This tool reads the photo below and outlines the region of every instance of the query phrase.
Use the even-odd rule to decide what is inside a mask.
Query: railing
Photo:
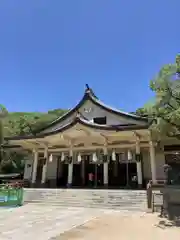
[[[23,188],[21,186],[13,184],[14,185],[8,184],[4,184],[0,185],[0,206],[21,206],[23,203]]]

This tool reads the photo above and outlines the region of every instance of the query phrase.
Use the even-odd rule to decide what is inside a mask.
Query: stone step
[[[27,193],[40,194],[45,194],[49,195],[54,194],[68,195],[73,196],[71,195],[77,196],[75,195],[81,196],[85,196],[83,195],[90,196],[105,196],[109,195],[114,196],[120,195],[137,196],[145,196],[146,194],[146,192],[145,191],[141,192],[120,191],[114,192],[105,192],[97,191],[93,192],[79,191],[62,191],[54,190],[56,191],[40,190],[33,190],[25,189],[26,194]]]
[[[135,199],[137,200],[129,199],[124,199],[120,200],[118,199],[113,201],[107,198],[108,199],[101,199],[97,200],[91,199],[82,199],[76,198],[72,199],[60,198],[50,197],[52,198],[39,198],[31,197],[33,198],[28,197],[30,198],[24,198],[24,201],[36,200],[43,201],[48,201],[50,202],[55,200],[58,201],[64,200],[62,201],[71,202],[75,201],[82,202],[80,201],[86,202],[103,203],[109,203],[109,204],[125,202],[126,203],[141,203],[146,202],[146,199],[139,200]]]
[[[138,194],[143,194],[147,192],[144,190],[127,190],[118,189],[114,190],[106,189],[56,189],[40,188],[25,188],[25,192],[26,191],[32,192],[30,191],[37,192],[61,192],[72,193],[85,194],[83,193],[89,194],[95,193],[94,194],[103,194],[112,193],[110,194],[117,193],[121,193]]]
[[[98,192],[100,193],[96,192],[78,192],[78,190],[75,192],[71,192],[55,191],[40,191],[42,190],[36,191],[38,190],[34,191],[30,190],[30,191],[26,189],[24,190],[27,192],[42,193],[55,194],[53,193],[60,194],[64,194],[71,195],[75,194],[82,195],[86,194],[87,195],[110,195],[108,194],[113,195],[122,194],[126,195],[124,194],[133,195],[137,195],[142,196],[140,195],[145,195],[144,191],[143,193],[131,193],[119,191],[120,192],[114,192],[116,193],[112,192],[113,193],[109,192]]]
[[[40,203],[44,203],[45,205],[45,203],[50,205],[55,204],[61,206],[61,205],[72,206],[80,206],[89,207],[96,206],[98,208],[105,208],[103,207],[112,208],[116,207],[118,208],[120,207],[131,208],[135,207],[142,208],[146,207],[146,203],[136,204],[127,204],[123,203],[109,204],[110,203],[106,204],[102,204],[90,203],[86,203],[72,202],[56,201],[48,202],[50,201],[37,201],[33,200],[35,201],[31,201],[31,203],[37,203],[35,202]]]
[[[37,188],[36,190],[33,190],[25,189],[25,195],[43,196],[56,196],[77,197],[77,196],[85,198],[84,197],[84,196],[91,197],[109,197],[109,196],[113,198],[120,197],[128,196],[130,199],[130,197],[134,198],[138,197],[139,198],[143,197],[142,198],[146,197],[146,192],[139,193],[127,191],[126,192],[122,191],[112,192],[100,192],[102,191],[96,192],[85,192],[79,191],[77,190],[76,192],[66,191],[67,192],[59,191],[47,191],[49,190],[44,191],[40,190],[38,192]]]
[[[53,196],[58,197],[75,198],[77,197],[85,199],[83,198],[89,198],[89,197],[94,199],[105,198],[117,199],[117,198],[121,199],[125,198],[134,199],[143,199],[147,196],[136,196],[122,195],[118,195],[114,196],[110,195],[102,196],[101,195],[97,196],[91,195],[87,196],[87,195],[82,196],[77,194],[78,195],[71,195],[55,194],[35,194],[33,193],[29,194],[25,193],[26,196],[30,196],[43,197],[49,197]]]
[[[130,201],[141,202],[147,199],[144,198],[140,199],[127,198],[129,197],[123,198],[115,198],[113,199],[109,197],[101,198],[88,198],[84,197],[86,198],[72,197],[72,198],[70,197],[66,198],[68,197],[64,197],[60,196],[62,197],[52,196],[47,197],[43,196],[45,197],[29,196],[25,196],[24,199],[37,199],[41,200],[48,199],[48,200],[55,199],[59,200],[62,199],[67,201],[72,200],[77,200],[75,199],[86,201],[90,200],[93,201],[101,201],[108,200],[109,202],[126,201]]]
[[[55,196],[47,197],[39,197],[33,196],[35,197],[31,196],[32,197],[28,196],[30,197],[24,197],[24,199],[28,201],[29,199],[34,200],[32,199],[37,200],[43,200],[41,201],[45,200],[49,201],[54,200],[54,199],[59,201],[61,200],[69,202],[70,201],[80,201],[89,202],[87,201],[94,202],[106,202],[110,203],[119,202],[133,202],[140,203],[146,201],[146,198],[142,199],[134,199],[126,197],[127,198],[118,198],[112,199],[107,197],[105,198],[100,198],[96,199],[90,198],[77,198],[79,197],[73,198],[59,197]]]
[[[144,196],[139,196],[133,195],[135,196],[127,195],[113,195],[115,196],[109,195],[103,195],[105,196],[99,195],[96,196],[92,195],[80,195],[76,194],[78,195],[74,195],[58,194],[44,194],[28,193],[29,194],[25,193],[28,197],[28,195],[30,196],[45,197],[52,196],[65,197],[69,198],[67,197],[81,197],[79,198],[83,197],[81,198],[88,197],[86,198],[91,197],[96,198],[103,197],[101,198],[110,197],[113,199],[118,198],[128,197],[131,198],[138,198],[140,199],[146,197],[146,195]]]
[[[131,211],[129,210],[140,211],[146,211],[146,205],[130,205],[128,206],[127,204],[121,205],[107,205],[99,204],[101,205],[93,204],[84,204],[78,203],[80,204],[74,203],[66,203],[62,201],[63,202],[53,202],[52,201],[51,206],[63,206],[68,208],[69,207],[81,207],[90,208],[103,209],[120,210],[126,210]],[[44,202],[34,201],[30,203],[49,206],[49,202]]]
[[[86,197],[73,197],[57,196],[35,196],[33,195],[29,196],[31,195],[27,196],[26,194],[25,198],[29,199],[27,198],[45,199],[52,199],[52,198],[68,200],[72,199],[87,200],[91,199],[92,200],[96,201],[105,199],[109,199],[111,201],[122,201],[126,200],[133,201],[142,201],[146,198],[135,198],[137,199],[126,197],[115,197],[117,198],[106,197],[102,198],[104,197],[99,198],[101,197],[97,198],[89,197],[90,198]]]
[[[62,206],[71,207],[83,207],[90,208],[109,209],[136,210],[141,211],[139,210],[146,211],[146,191],[119,190],[104,190],[94,189],[90,190],[64,189],[25,189],[24,194],[24,201],[30,203],[34,203],[41,204]]]

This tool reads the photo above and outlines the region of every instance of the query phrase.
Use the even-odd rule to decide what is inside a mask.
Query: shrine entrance
[[[82,187],[83,187],[83,181],[82,170],[82,166],[83,168],[82,161],[81,163],[77,164],[79,163],[74,164],[73,167],[73,173],[72,186],[74,187],[79,187],[77,188]]]
[[[110,160],[108,167],[109,184],[109,188],[135,188],[138,186],[137,179],[137,169],[136,162],[134,161],[129,161],[126,159],[123,160],[121,159],[119,154],[116,154],[116,161],[112,161],[112,157]]]
[[[73,163],[72,180],[72,187],[77,188],[104,188],[104,165],[103,161],[99,161],[95,162],[92,161],[92,154],[88,154],[86,155],[82,155],[82,159],[80,163],[76,161]],[[112,188],[116,189],[123,188],[137,188],[138,184],[137,183],[137,165],[135,160],[128,161],[127,159],[122,160],[119,154],[116,155],[116,159],[114,162],[111,157],[108,163],[108,188]],[[68,177],[68,168],[69,164],[66,162],[61,162],[58,159],[57,178],[57,187],[67,187]],[[92,181],[89,180],[91,173]]]
[[[56,182],[57,187],[61,187],[62,188],[67,186],[68,172],[68,164],[64,163],[61,162],[59,158],[58,157],[57,168],[57,178],[56,180],[57,184]]]
[[[96,163],[92,162],[91,157],[91,155],[86,155],[85,157],[86,159],[84,163],[85,163],[85,170],[84,175],[85,179],[84,183],[85,182],[84,186],[88,188],[101,188],[103,185],[103,164],[101,163]],[[89,181],[89,174],[92,174],[92,182]]]
[[[72,187],[77,188],[99,188],[104,187],[103,180],[104,178],[103,163],[97,162],[92,162],[92,158],[90,154],[88,155],[82,155],[82,161],[80,162],[75,161],[73,164],[72,181]],[[67,187],[68,177],[68,165],[69,165],[66,161],[62,163],[60,159],[58,159],[57,170],[57,187]],[[92,174],[92,181],[90,182],[89,178],[89,174]]]

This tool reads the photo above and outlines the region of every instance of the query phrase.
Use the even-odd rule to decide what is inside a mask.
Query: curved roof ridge
[[[86,87],[85,92],[82,98],[77,105],[73,108],[72,108],[67,112],[61,116],[56,119],[52,122],[46,126],[36,131],[36,133],[39,133],[44,130],[54,125],[63,120],[67,117],[74,113],[74,112],[78,112],[78,109],[83,105],[86,100],[90,100],[91,101],[96,105],[103,108],[107,111],[112,112],[110,113],[117,114],[123,116],[129,117],[130,118],[134,118],[134,120],[136,120],[148,122],[148,118],[125,112],[117,109],[113,107],[107,105],[98,99],[90,87],[86,83]]]
[[[118,109],[114,107],[110,106],[106,104],[100,100],[99,99],[95,99],[93,100],[99,103],[99,105],[106,107],[104,108],[108,108],[112,110],[118,112],[116,113],[121,113],[121,114],[134,117],[138,119],[146,119],[144,120],[148,119],[146,117],[142,117],[138,115],[126,112]],[[90,97],[95,98],[93,96]]]
[[[148,127],[148,125],[141,126],[137,125],[118,126],[114,125],[104,125],[90,122],[90,121],[83,119],[78,113],[70,122],[63,126],[59,127],[59,128],[49,132],[45,133],[40,133],[34,136],[22,136],[6,137],[5,139],[6,141],[10,140],[14,140],[29,139],[41,138],[57,134],[62,132],[74,126],[79,123],[87,127],[88,127],[101,130],[116,131],[121,131],[143,129],[147,129]]]

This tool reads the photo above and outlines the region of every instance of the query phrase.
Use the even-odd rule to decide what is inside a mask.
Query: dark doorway
[[[90,155],[86,155],[85,157],[85,161],[84,165],[85,164],[84,168],[85,174],[84,173],[85,177],[84,182],[85,183],[84,186],[87,187],[92,188],[96,187],[100,187],[103,186],[103,164],[93,163],[90,161]],[[91,173],[93,174],[93,178],[92,182],[90,181],[89,180],[89,174]]]
[[[127,173],[126,164],[124,163],[120,163],[118,160],[114,161],[110,160],[109,165],[109,187],[112,188],[116,188],[125,187],[127,182],[127,177],[126,179]]]
[[[115,183],[117,182],[116,180],[117,174],[117,170],[116,172],[117,165],[115,161],[110,160],[109,164],[108,165],[108,183],[109,187],[114,187],[118,184]]]
[[[81,178],[82,172],[82,164],[74,164],[73,167],[73,178],[72,185],[76,187],[82,187],[82,176]]]
[[[117,155],[116,160],[117,161],[112,161],[112,159],[110,159],[109,166],[109,187],[112,188],[132,188],[136,187],[137,183],[132,181],[133,177],[138,175],[137,174],[136,163],[134,162],[129,162],[125,161],[121,162],[120,163],[119,158]]]
[[[42,177],[43,166],[45,162],[44,158],[40,158],[38,161],[37,170],[36,178],[36,182],[37,184],[41,183]]]
[[[129,180],[128,178],[128,183],[131,188],[136,188],[138,187],[137,176],[137,166],[135,162],[132,162],[128,163],[128,176]],[[134,180],[134,177],[136,177],[136,180]]]
[[[85,155],[84,158],[85,159],[84,166],[85,164],[84,169],[85,174],[84,185],[85,187],[89,187],[92,188],[94,184],[95,174],[95,168],[93,163],[91,163],[90,159],[90,155]],[[93,180],[91,183],[89,180],[89,174],[92,173],[93,175]]]
[[[100,189],[103,185],[104,187],[103,181],[104,175],[103,171],[104,173],[103,168],[103,164],[94,164],[95,170],[95,176],[94,183],[94,187],[99,187]]]
[[[65,187],[67,186],[68,174],[68,164],[63,163],[59,163],[62,165],[57,165],[60,167],[58,168],[57,169],[57,187]]]
[[[123,188],[126,187],[127,183],[128,183],[127,180],[127,164],[125,163],[119,163],[118,166],[118,175],[117,182],[119,186]]]

